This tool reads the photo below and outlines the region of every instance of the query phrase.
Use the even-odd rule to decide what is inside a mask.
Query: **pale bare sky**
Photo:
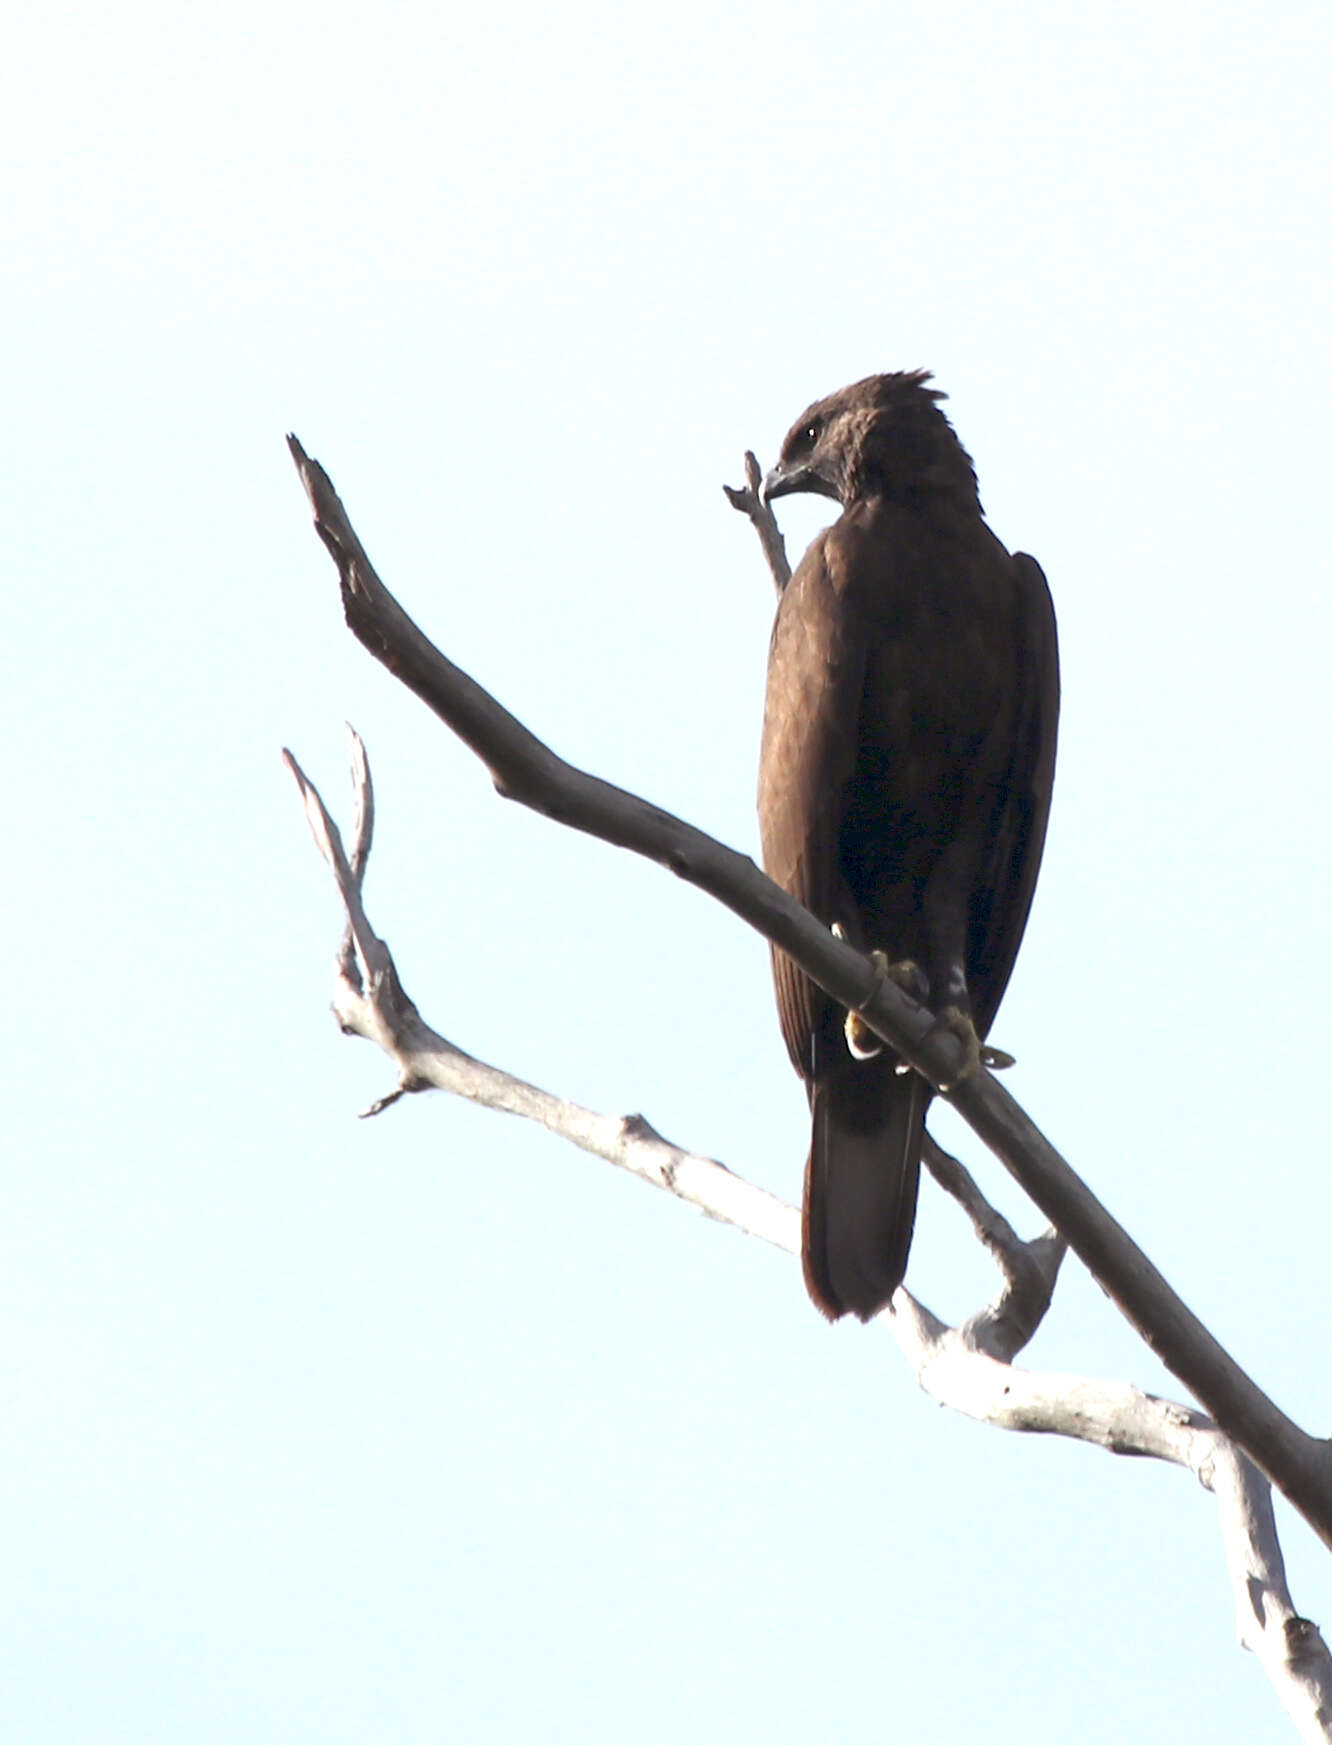
[[[882,1331],[822,1326],[788,1263],[513,1125],[437,1098],[354,1120],[389,1083],[384,1061],[337,1036],[325,1009],[338,920],[277,753],[288,742],[339,804],[344,716],[366,736],[382,808],[369,905],[425,1015],[462,1046],[600,1108],[630,1110],[789,1197],[798,1192],[806,1118],[776,1033],[763,946],[692,890],[500,804],[479,766],[350,641],[281,436],[290,427],[328,467],[383,574],[427,631],[562,751],[753,851],[753,784],[771,594],[754,541],[719,491],[814,396],[875,368],[934,368],[1000,536],[1041,558],[1060,614],[1066,701],[1052,832],[1030,932],[994,1039],[1020,1057],[1010,1085],[1235,1354],[1311,1430],[1326,1427],[1328,826],[1328,15],[1324,7],[1026,5],[495,9],[168,8],[31,8],[9,23],[0,86],[5,235],[0,517],[10,579],[1,689],[10,745],[0,1346],[8,1402],[0,1445],[0,1732],[19,1742],[226,1742],[1013,1740],[1159,1738],[1284,1739],[1261,1672],[1238,1651],[1209,1500],[1174,1472],[980,1430],[924,1402]],[[1031,1362],[1172,1386],[1073,1266]],[[937,1313],[965,1315],[992,1284],[955,1211],[927,1186],[909,1284]],[[1287,1523],[1296,1604],[1332,1616],[1327,1555]],[[986,1185],[1027,1231],[1038,1222],[968,1141]]]

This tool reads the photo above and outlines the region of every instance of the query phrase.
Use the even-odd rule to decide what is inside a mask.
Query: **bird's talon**
[[[924,973],[913,959],[894,961],[882,950],[875,948],[867,954],[879,978],[892,982],[912,999],[923,1003],[928,991]],[[874,1058],[883,1051],[885,1044],[881,1038],[865,1021],[859,1009],[847,1013],[844,1025],[844,1034],[849,1052],[859,1061]],[[833,923],[831,931],[844,940],[847,936],[839,923]],[[909,1071],[908,1067],[899,1067],[898,1071]]]
[[[848,1050],[856,1060],[874,1059],[884,1048],[884,1042],[858,1012],[849,1011],[844,1022],[844,1034]]]
[[[869,953],[872,959],[886,977],[917,1003],[923,1003],[928,995],[928,982],[919,964],[910,958],[893,961],[888,959],[885,953],[876,950]]]
[[[985,1045],[980,1049],[980,1063],[992,1072],[1009,1069],[1017,1063],[1014,1056],[1000,1049]]]

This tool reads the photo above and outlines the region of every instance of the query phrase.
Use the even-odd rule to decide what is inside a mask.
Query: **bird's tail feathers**
[[[814,1086],[811,1147],[805,1181],[802,1252],[806,1285],[816,1306],[832,1320],[849,1311],[866,1321],[887,1305],[904,1275],[914,1226],[925,1112],[930,1098],[929,1085],[916,1072],[898,1073],[893,1056],[886,1054],[872,1061],[850,1061]]]

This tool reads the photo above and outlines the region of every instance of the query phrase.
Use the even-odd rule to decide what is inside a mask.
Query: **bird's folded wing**
[[[860,702],[865,680],[865,643],[852,602],[839,589],[829,559],[829,542],[826,534],[812,544],[784,592],[772,636],[760,771],[758,804],[765,870],[821,920],[854,922],[853,908],[840,888],[838,845],[844,789],[854,769],[858,746]],[[812,1072],[812,1039],[824,1021],[830,1001],[782,952],[773,950],[774,975],[781,1031],[796,1070],[808,1080]]]
[[[1054,610],[1045,576],[1034,558],[1018,552],[1010,559],[1018,586],[1016,681],[1021,707],[1010,760],[1008,782],[985,866],[977,884],[989,894],[970,947],[970,987],[975,1025],[982,1036],[987,1034],[1013,969],[1033,897],[1047,827],[1053,782],[1059,705],[1059,671]]]

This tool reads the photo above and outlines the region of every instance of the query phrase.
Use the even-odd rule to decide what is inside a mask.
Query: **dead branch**
[[[735,1176],[720,1163],[684,1151],[659,1136],[641,1115],[607,1116],[561,1098],[468,1055],[426,1024],[404,990],[388,948],[368,924],[361,897],[369,835],[358,832],[359,857],[344,854],[340,834],[317,791],[288,750],[283,758],[296,780],[315,841],[332,872],[348,921],[335,966],[334,1014],[344,1034],[360,1036],[377,1044],[396,1064],[395,1087],[362,1112],[367,1117],[380,1114],[403,1095],[437,1088],[490,1108],[537,1122],[570,1142],[726,1222],[791,1254],[800,1252],[799,1214],[782,1201]],[[357,797],[358,821],[370,818],[370,775],[362,741],[349,727],[353,787]]]
[[[1017,1369],[1009,1360],[1028,1342],[1048,1310],[1065,1244],[1052,1229],[1026,1243],[988,1202],[965,1168],[930,1139],[924,1159],[934,1176],[962,1206],[1001,1272],[1001,1286],[994,1300],[957,1329],[944,1324],[902,1287],[880,1323],[888,1325],[924,1391],[943,1405],[1000,1429],[1056,1434],[1096,1444],[1116,1454],[1145,1456],[1186,1466],[1214,1496],[1242,1645],[1254,1653],[1305,1740],[1332,1742],[1332,1659],[1316,1626],[1296,1613],[1288,1589],[1267,1480],[1205,1414],[1123,1384]],[[390,952],[366,918],[361,892],[373,831],[373,790],[363,743],[349,727],[355,819],[350,856],[322,800],[289,751],[283,755],[299,787],[316,844],[331,869],[347,918],[336,962],[334,1012],[343,1031],[374,1041],[397,1066],[396,1087],[364,1112],[379,1114],[404,1094],[435,1088],[539,1123],[557,1135],[699,1209],[794,1256],[800,1249],[799,1211],[710,1159],[683,1151],[659,1135],[641,1115],[611,1116],[588,1110],[469,1056],[427,1025],[404,991]]]
[[[1326,1442],[1311,1436],[1285,1415],[1226,1352],[992,1074],[982,1069],[959,1079],[961,1044],[847,944],[835,937],[758,870],[753,862],[654,805],[565,763],[427,639],[379,580],[323,468],[290,436],[289,446],[314,512],[315,527],[337,565],[346,622],[370,652],[430,706],[485,762],[500,793],[562,823],[655,860],[716,898],[787,953],[839,1003],[856,1011],[945,1095],[1051,1221],[1158,1356],[1332,1547],[1332,1455]]]
[[[782,594],[790,579],[792,571],[786,552],[784,539],[770,505],[764,500],[761,490],[762,473],[753,451],[745,451],[746,486],[742,488],[722,486],[724,493],[733,508],[746,515],[753,525],[758,536],[778,594]]]

